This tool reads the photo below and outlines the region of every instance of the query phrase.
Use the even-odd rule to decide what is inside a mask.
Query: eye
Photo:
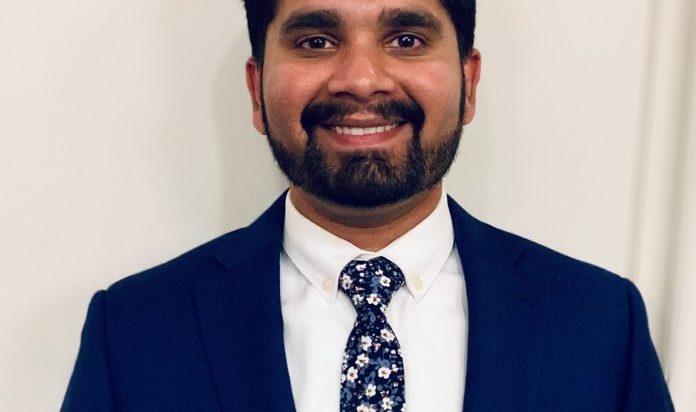
[[[315,36],[315,37],[306,38],[298,43],[298,47],[305,49],[311,49],[315,50],[333,48],[334,44],[327,38]]]
[[[389,46],[397,48],[402,48],[411,49],[420,47],[424,46],[424,41],[419,37],[415,35],[411,34],[400,34],[394,38],[389,44]]]

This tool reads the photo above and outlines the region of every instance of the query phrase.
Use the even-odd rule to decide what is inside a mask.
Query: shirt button
[[[415,278],[414,276],[413,282],[416,289],[418,290],[422,289],[423,285],[422,279],[420,277],[416,276]]]
[[[327,278],[325,279],[324,280],[322,286],[324,290],[328,292],[330,290],[331,286],[331,280]]]

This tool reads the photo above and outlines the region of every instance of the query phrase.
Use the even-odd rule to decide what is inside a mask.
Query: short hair
[[[253,57],[259,64],[263,64],[266,38],[268,27],[276,15],[279,0],[243,0],[246,12],[249,36]],[[460,56],[468,56],[473,49],[476,7],[476,0],[439,0],[446,10],[455,28]]]

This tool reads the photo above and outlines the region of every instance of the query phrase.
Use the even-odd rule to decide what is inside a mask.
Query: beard
[[[431,146],[422,145],[421,133],[425,118],[423,109],[414,101],[392,100],[365,108],[340,102],[325,102],[309,104],[302,112],[301,124],[307,135],[307,145],[303,148],[292,148],[285,145],[283,141],[272,134],[266,113],[265,102],[261,101],[263,121],[267,132],[267,139],[275,159],[281,170],[291,183],[322,200],[347,207],[366,209],[392,204],[408,199],[437,185],[445,175],[455,159],[461,136],[465,107],[461,91],[459,109],[459,117],[452,128],[435,137]],[[412,134],[402,155],[394,156],[382,149],[362,150],[330,154],[323,150],[316,136],[317,128],[327,124],[336,124],[336,120],[360,110],[366,110],[389,120],[396,119],[399,124],[411,124]]]

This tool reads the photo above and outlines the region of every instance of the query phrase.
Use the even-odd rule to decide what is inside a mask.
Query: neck
[[[400,202],[371,209],[360,209],[341,206],[319,199],[295,186],[291,187],[290,198],[293,204],[302,215],[324,229],[364,250],[371,251],[379,251],[407,232],[427,217],[436,207],[440,199],[442,191],[442,184],[440,183],[432,188]]]

